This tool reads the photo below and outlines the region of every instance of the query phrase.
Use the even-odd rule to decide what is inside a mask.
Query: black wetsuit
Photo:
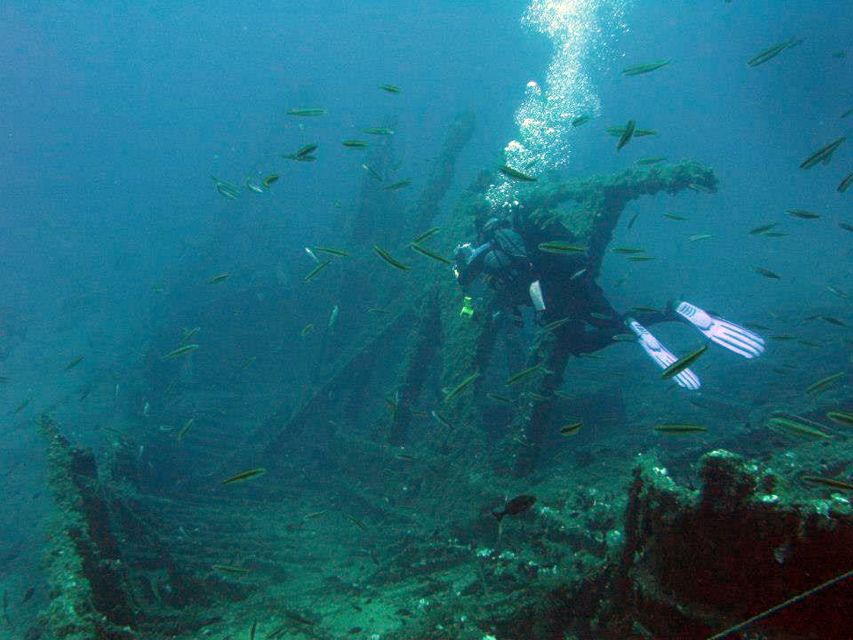
[[[474,250],[469,259],[458,275],[458,281],[464,287],[469,285],[482,275],[488,285],[496,291],[498,305],[511,309],[517,315],[519,306],[530,305],[529,290],[530,284],[536,280],[523,240],[520,235],[510,229],[503,228],[495,231],[491,239]]]
[[[562,268],[555,272],[537,269],[529,259],[522,237],[512,229],[502,228],[494,232],[492,239],[475,249],[457,277],[462,287],[470,284],[482,274],[490,286],[495,289],[500,305],[512,309],[517,318],[521,315],[517,307],[532,305],[529,290],[532,283],[539,280],[547,310],[538,319],[542,325],[565,318],[571,319],[560,328],[560,336],[571,345],[570,352],[577,354],[594,352],[613,344],[614,336],[628,332],[625,325],[626,317],[615,310],[605,296],[601,288],[588,273],[573,276]],[[671,319],[667,311],[632,315],[644,326]]]

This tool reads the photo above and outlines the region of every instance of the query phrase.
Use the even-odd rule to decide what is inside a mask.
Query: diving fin
[[[667,349],[646,329],[635,320],[629,318],[626,324],[637,337],[638,341],[646,353],[660,368],[665,369],[677,361],[677,357]],[[672,378],[682,387],[691,390],[699,390],[701,383],[697,375],[688,368],[677,374]]]
[[[764,339],[757,334],[745,328],[721,318],[712,315],[688,302],[680,302],[675,309],[676,313],[696,327],[702,334],[715,343],[745,358],[750,359],[757,357],[763,353],[765,349]]]

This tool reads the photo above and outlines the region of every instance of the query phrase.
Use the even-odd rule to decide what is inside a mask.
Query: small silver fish
[[[570,281],[575,279],[581,276],[585,273],[587,272],[587,268],[582,268],[570,276]]]

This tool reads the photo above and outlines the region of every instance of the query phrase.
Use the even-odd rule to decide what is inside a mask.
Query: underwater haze
[[[542,0],[255,2],[9,2],[0,5],[0,176],[0,471],[5,499],[0,510],[0,638],[154,640],[167,639],[542,640],[652,638],[850,639],[846,613],[853,599],[853,243],[853,6],[845,0]]]

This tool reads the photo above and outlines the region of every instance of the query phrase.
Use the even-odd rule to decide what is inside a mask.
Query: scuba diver
[[[546,258],[537,264],[530,259],[524,240],[506,219],[491,218],[483,226],[478,235],[476,248],[472,243],[459,244],[455,249],[453,270],[458,282],[467,291],[479,277],[494,290],[498,308],[492,317],[499,317],[504,308],[510,311],[517,327],[523,324],[520,307],[533,306],[538,324],[561,321],[561,337],[567,341],[570,352],[575,355],[595,352],[613,343],[615,336],[624,332],[626,327],[634,334],[644,351],[663,370],[678,359],[645,326],[662,322],[685,320],[711,341],[747,359],[755,358],[764,352],[764,340],[752,331],[719,317],[715,316],[688,302],[669,303],[663,311],[652,310],[633,316],[619,314],[612,306],[588,269],[584,259],[561,256],[562,266],[549,270]],[[701,385],[699,378],[688,367],[673,377],[680,386],[696,391]],[[565,270],[567,265],[578,269],[571,273]]]

